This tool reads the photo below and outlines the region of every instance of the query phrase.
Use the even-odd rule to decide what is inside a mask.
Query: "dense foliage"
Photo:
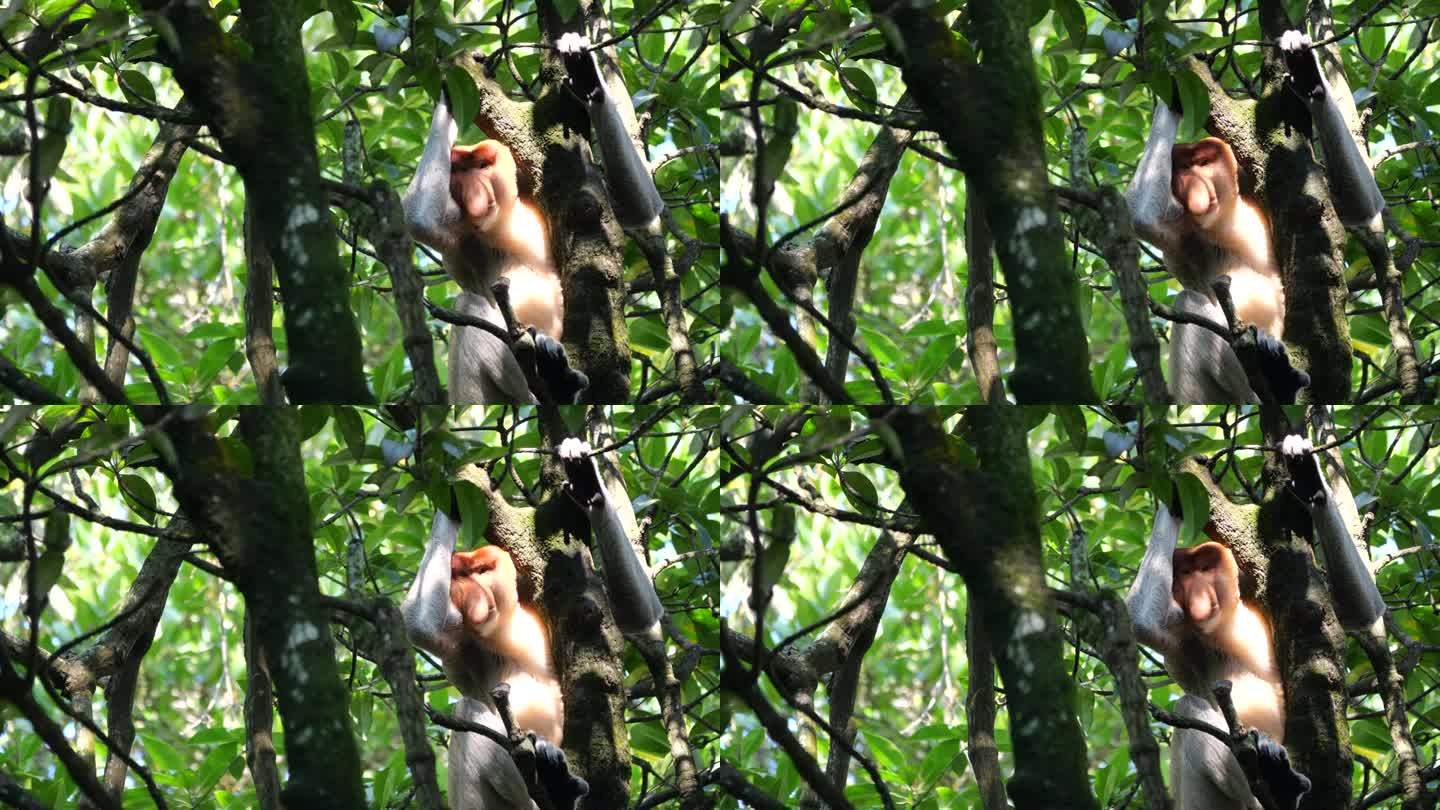
[[[860,401],[879,401],[881,376],[899,401],[970,403],[982,399],[967,352],[967,329],[991,322],[976,300],[998,299],[992,322],[1001,375],[1008,380],[1017,363],[1012,269],[1001,265],[993,291],[977,279],[971,254],[983,255],[988,281],[991,251],[965,224],[975,185],[966,173],[998,160],[993,144],[1025,135],[1002,131],[1006,105],[1016,102],[983,85],[943,106],[973,143],[942,142],[915,103],[916,85],[902,77],[903,56],[888,18],[865,10],[880,3],[776,3],[740,18],[732,48],[736,71],[725,87],[735,127],[745,129],[755,149],[725,165],[721,202],[739,229],[752,234],[762,221],[774,298],[788,285],[810,295],[829,322],[801,319],[801,332],[823,359],[846,312],[855,318],[855,341],[878,362],[872,367],[849,363],[848,393]],[[942,2],[924,7],[951,26],[956,44],[942,53],[960,64],[954,72],[983,82],[984,69],[1006,73],[1018,87],[1031,69],[1039,85],[1039,109],[1016,112],[1043,127],[1044,174],[1060,193],[1065,262],[1079,281],[1078,320],[1088,341],[1088,373],[1099,402],[1142,398],[1114,268],[1104,254],[1115,213],[1096,215],[1084,197],[1094,189],[1124,189],[1142,152],[1157,92],[1170,100],[1175,79],[1186,112],[1180,139],[1203,138],[1207,112],[1216,98],[1253,99],[1287,91],[1262,71],[1272,38],[1261,31],[1262,10],[1279,2],[1083,2],[1060,0],[1002,7],[1027,16],[1033,60],[983,51],[976,3]],[[1404,324],[1413,334],[1422,364],[1434,355],[1436,263],[1440,217],[1432,201],[1437,188],[1437,49],[1433,46],[1440,4],[1363,1],[1312,5],[1309,21],[1335,47],[1361,117],[1363,138],[1387,202],[1386,235],[1403,276]],[[1371,258],[1355,238],[1344,249],[1345,309],[1355,353],[1351,389],[1356,394],[1395,371],[1396,357]],[[727,350],[777,391],[790,391],[804,375],[791,346],[772,351],[772,334],[746,309]],[[1168,303],[1178,288],[1148,245],[1141,261],[1151,298]],[[877,202],[883,204],[872,232],[849,219],[837,233],[826,226]],[[1221,89],[1210,95],[1185,59],[1198,56]],[[856,292],[835,286],[847,263],[859,263]],[[1034,362],[1057,363],[1068,347],[1051,345]],[[1141,311],[1164,340],[1171,324],[1145,310]],[[1284,3],[1292,21],[1305,20],[1306,4]]]
[[[120,318],[110,275],[135,273],[105,264],[124,251],[111,243],[96,257],[93,241],[111,227],[133,242],[141,232],[150,242],[123,248],[143,254],[133,297],[136,345],[154,361],[155,375],[174,401],[254,402],[260,398],[247,355],[246,293],[252,270],[244,231],[246,194],[240,175],[209,130],[158,128],[157,122],[203,123],[193,97],[185,100],[164,42],[167,28],[123,0],[76,3],[63,1],[10,5],[0,17],[0,130],[11,147],[0,150],[0,211],[10,231],[9,258],[30,257],[32,232],[43,254],[85,248],[67,262],[52,254],[36,277],[42,293],[64,312],[72,309],[55,287],[57,277],[112,318]],[[533,100],[542,88],[539,14],[509,4],[330,2],[280,4],[303,21],[304,86],[277,91],[309,99],[320,177],[346,185],[328,187],[338,254],[306,257],[311,267],[334,261],[349,285],[341,299],[354,313],[363,347],[365,384],[382,402],[405,398],[414,385],[397,318],[394,281],[369,231],[376,212],[354,192],[375,183],[403,194],[421,152],[443,76],[447,78],[461,121],[474,116],[479,101],[451,61],[462,54],[479,53],[513,100]],[[705,358],[728,318],[714,291],[715,271],[718,107],[709,27],[696,25],[683,7],[658,15],[619,5],[609,10],[611,32],[623,35],[614,51],[641,122],[658,186],[673,213],[678,252],[686,255],[683,293],[695,323],[696,354]],[[0,284],[0,336],[4,357],[64,402],[80,395],[82,379],[56,337],[8,287]],[[634,384],[670,366],[669,344],[648,268],[632,245],[627,258],[627,278],[641,281],[626,299]],[[111,221],[152,172],[137,171],[153,143],[180,142],[179,164],[160,186],[153,237],[132,218]],[[416,251],[429,299],[444,306],[456,290],[432,252]],[[156,385],[132,359],[125,393],[136,401],[156,401]],[[245,28],[240,3],[223,1],[211,10],[219,24],[237,37]],[[274,339],[283,370],[290,348],[279,305],[273,312]],[[110,341],[105,326],[71,323],[86,343],[98,338],[102,358]],[[448,324],[430,320],[442,381]],[[468,123],[458,136],[464,144],[486,136]],[[264,189],[284,181],[279,173],[254,181]]]
[[[78,695],[63,694],[48,675],[33,687],[41,711],[54,718],[77,749],[104,762],[107,747],[85,734],[56,701],[118,733],[115,718],[133,712],[135,756],[171,807],[257,807],[253,772],[246,767],[246,734],[255,730],[254,661],[243,640],[247,603],[228,578],[236,574],[176,516],[176,495],[165,473],[173,446],[126,409],[84,410],[58,406],[35,413],[35,423],[6,414],[0,494],[1,651],[19,665],[31,637],[42,651],[37,671],[51,672],[44,656],[83,660],[111,678],[82,711]],[[415,800],[406,747],[401,745],[393,691],[374,656],[375,632],[365,619],[342,606],[378,599],[399,603],[418,566],[436,503],[449,504],[445,475],[473,462],[489,466],[512,504],[566,496],[542,489],[534,416],[475,410],[407,426],[388,414],[317,406],[301,411],[302,453],[317,584],[322,594],[338,599],[328,612],[337,640],[334,652],[360,757],[368,807],[399,807]],[[615,454],[648,542],[659,593],[674,624],[675,658],[696,757],[707,763],[724,727],[717,696],[717,569],[704,475],[685,475],[696,459],[692,420],[620,410],[611,424],[623,443]],[[636,800],[665,787],[670,751],[650,674],[634,649],[626,645],[623,686],[630,691],[625,729],[634,770],[631,785]],[[7,703],[0,710],[0,772],[16,780],[47,807],[74,807],[76,788],[32,726]],[[138,688],[117,695],[119,676],[105,669],[130,658],[119,639],[147,604],[161,611],[151,647],[137,651]],[[154,588],[148,573],[181,536],[196,540],[171,584]],[[416,661],[428,705],[445,712],[457,696],[434,666]],[[470,517],[459,546],[483,542],[485,503],[461,484],[462,513]],[[223,451],[247,466],[250,451],[229,417],[215,420]],[[151,793],[132,771],[123,806],[152,807]],[[444,785],[446,729],[427,723]],[[273,743],[286,773],[286,728],[278,721]],[[304,571],[271,571],[271,578],[303,579]],[[29,524],[17,518],[28,507],[44,518]],[[27,600],[31,587],[45,599]],[[15,697],[8,680],[0,690]]]
[[[748,491],[744,477],[726,489],[727,511],[749,547],[765,549],[733,567],[722,586],[722,606],[737,632],[762,635],[775,664],[763,682],[766,699],[788,716],[803,704],[834,729],[799,717],[791,729],[823,767],[836,751],[834,694],[849,665],[859,666],[858,697],[838,722],[852,724],[857,751],[846,794],[856,807],[883,807],[882,791],[900,808],[982,807],[972,714],[977,679],[992,680],[991,671],[973,669],[966,625],[975,609],[936,536],[910,534],[916,517],[895,473],[879,453],[887,440],[884,424],[834,410],[809,418],[766,468],[773,471],[759,490]],[[1154,517],[1155,491],[1169,492],[1173,463],[1196,454],[1208,457],[1225,493],[1240,504],[1261,499],[1262,444],[1257,414],[1190,409],[1165,415],[1125,411],[1028,408],[1030,464],[1038,497],[1046,584],[1060,592],[1124,594],[1135,574]],[[1404,678],[1408,720],[1421,766],[1433,766],[1440,744],[1434,725],[1440,642],[1435,589],[1437,515],[1435,413],[1353,408],[1337,413],[1337,435],[1348,481],[1368,532],[1368,556],[1390,609],[1391,642]],[[1084,731],[1092,786],[1101,807],[1143,806],[1113,674],[1101,658],[1106,630],[1089,611],[1061,599],[1064,664],[1077,685],[1075,713]],[[1397,762],[1369,661],[1353,640],[1345,656],[1355,795],[1366,806],[1400,807],[1393,793]],[[795,807],[807,793],[798,768],[751,715],[739,715],[727,751],[767,793]],[[1144,651],[1139,664],[1152,704],[1168,709],[1181,694],[1152,652]],[[1003,778],[1011,774],[1010,719],[1003,690],[980,698],[1000,706],[994,729]],[[864,636],[850,622],[873,607],[879,602],[872,644],[842,661],[826,650]],[[1175,472],[1189,514],[1205,513],[1205,493]],[[817,676],[820,687],[802,700],[786,690]],[[961,535],[956,543],[978,549],[994,538]],[[1188,521],[1181,544],[1196,543],[1202,527]],[[751,504],[758,506],[757,535],[746,524]],[[1067,797],[1052,806],[1086,806],[1079,797]],[[1150,721],[1163,746],[1169,727]]]

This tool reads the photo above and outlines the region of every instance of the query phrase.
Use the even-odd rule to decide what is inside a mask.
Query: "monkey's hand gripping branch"
[[[555,43],[566,67],[571,89],[586,103],[599,147],[617,218],[627,231],[659,234],[659,218],[665,204],[654,183],[650,169],[631,138],[616,103],[607,86],[596,55],[587,37],[577,33],[566,33]]]
[[[1290,474],[1290,489],[1307,507],[1322,554],[1337,616],[1347,630],[1367,629],[1384,615],[1385,604],[1367,564],[1360,554],[1335,503],[1332,492],[1310,440],[1302,435],[1285,436],[1280,449]]]
[[[1300,800],[1310,791],[1312,784],[1308,777],[1292,767],[1285,748],[1260,729],[1243,727],[1238,718],[1232,695],[1233,683],[1229,680],[1219,680],[1213,686],[1214,697],[1229,728],[1228,737],[1219,737],[1228,747],[1244,772],[1252,792],[1265,810],[1295,810]],[[1220,729],[1210,729],[1207,733],[1215,734]]]
[[[1365,227],[1384,208],[1384,199],[1367,160],[1349,129],[1309,37],[1296,29],[1283,33],[1278,44],[1287,68],[1287,84],[1307,106],[1323,148],[1333,204],[1342,222],[1349,227]]]
[[[630,540],[606,489],[595,458],[588,443],[574,437],[563,440],[557,451],[567,474],[566,491],[588,515],[600,556],[607,594],[618,626],[627,637],[658,635],[658,625],[663,609],[650,576]]]
[[[1293,404],[1299,389],[1310,386],[1311,378],[1307,372],[1294,367],[1284,345],[1280,340],[1259,327],[1240,321],[1236,313],[1230,289],[1232,281],[1229,275],[1222,275],[1211,284],[1216,299],[1227,321],[1230,333],[1228,340],[1245,368],[1252,388],[1262,402],[1272,400],[1280,404]]]
[[[459,528],[459,520],[437,510],[433,520],[431,533],[415,579],[401,605],[401,612],[412,642],[423,649],[443,658],[450,655],[457,640],[463,617],[450,599],[451,561]]]
[[[1178,628],[1183,620],[1183,612],[1172,595],[1173,575],[1172,563],[1181,524],[1163,501],[1157,507],[1151,535],[1137,575],[1125,599],[1138,640],[1165,655],[1178,644]]]

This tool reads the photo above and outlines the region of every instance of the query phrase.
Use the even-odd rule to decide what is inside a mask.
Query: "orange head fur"
[[[466,218],[482,232],[504,219],[518,198],[517,167],[511,150],[504,144],[495,140],[486,140],[470,146],[458,145],[451,148],[450,193]]]
[[[1172,560],[1173,572],[1172,596],[1184,611],[1188,622],[1203,634],[1212,634],[1232,620],[1240,600],[1238,565],[1230,549],[1220,543],[1210,542],[1191,547],[1175,549]]]
[[[460,612],[467,627],[482,636],[487,636],[497,627],[502,626],[518,606],[517,573],[512,559],[506,551],[496,546],[484,546],[468,552],[456,552],[451,559],[450,599]]]
[[[1238,162],[1231,147],[1221,139],[1212,137],[1190,144],[1178,144],[1172,148],[1172,193],[1185,209],[1191,220],[1202,230],[1209,230],[1221,222],[1234,208],[1239,198]]]

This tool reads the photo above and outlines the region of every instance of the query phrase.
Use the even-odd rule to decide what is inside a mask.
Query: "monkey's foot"
[[[1311,384],[1311,378],[1307,373],[1294,367],[1282,342],[1266,332],[1257,328],[1256,333],[1256,342],[1261,372],[1268,382],[1272,392],[1279,404],[1293,404],[1299,390]]]
[[[565,468],[567,479],[565,490],[582,508],[591,509],[601,506],[604,502],[605,494],[597,466],[588,443],[578,438],[572,437],[563,440],[556,450]]]
[[[1293,769],[1284,748],[1263,732],[1256,730],[1257,738],[1258,768],[1259,774],[1279,808],[1290,810],[1298,806],[1299,800],[1311,790],[1311,781],[1303,774]]]
[[[552,400],[558,404],[574,404],[589,384],[588,376],[571,366],[566,351],[560,342],[538,331],[534,336],[536,349],[536,370],[545,384]]]
[[[1320,100],[1325,95],[1326,89],[1321,73],[1317,55],[1311,46],[1311,38],[1297,29],[1283,33],[1278,43],[1286,64],[1288,74],[1287,83],[1300,98],[1308,103]]]
[[[588,102],[599,100],[603,94],[603,81],[594,52],[590,51],[590,42],[585,35],[573,32],[564,34],[556,43],[556,47],[561,55],[573,90],[582,99]]]
[[[570,772],[567,759],[561,749],[542,738],[535,739],[536,765],[536,778],[547,794],[552,805],[559,810],[573,810],[577,800],[589,793],[589,787],[587,781]]]

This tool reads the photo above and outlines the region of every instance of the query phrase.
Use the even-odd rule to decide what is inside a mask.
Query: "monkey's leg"
[[[450,807],[456,810],[539,810],[538,806],[530,799],[524,779],[509,752],[488,737],[478,733],[455,731],[452,735],[449,747],[448,796]],[[464,696],[456,705],[455,713],[458,718],[504,732],[498,714],[482,701]]]
[[[1272,392],[1280,404],[1293,404],[1300,389],[1309,386],[1311,381],[1309,374],[1294,367],[1283,343],[1263,330],[1257,330],[1257,345],[1261,370],[1268,381]]]
[[[1171,337],[1169,390],[1173,401],[1178,404],[1207,404],[1257,402],[1242,366],[1230,345],[1208,328],[1178,322],[1173,328]],[[1178,312],[1202,315],[1218,324],[1227,322],[1219,306],[1201,293],[1191,290],[1182,290],[1172,304]]]
[[[1315,536],[1321,550],[1337,616],[1346,629],[1358,630],[1367,628],[1383,616],[1386,606],[1367,563],[1358,550],[1334,501],[1333,494],[1309,439],[1301,435],[1290,435],[1282,440],[1282,452],[1291,472],[1292,484],[1297,494],[1306,504],[1311,517]]]
[[[658,633],[658,622],[663,613],[663,606],[655,590],[653,581],[629,538],[606,489],[597,464],[588,444],[576,438],[568,438],[557,448],[569,480],[568,491],[587,512],[595,537],[612,612],[621,631],[628,636]]]
[[[536,399],[529,389],[525,375],[509,346],[485,330],[466,326],[453,326],[449,356],[449,399],[452,404],[534,404]],[[462,293],[456,301],[457,311],[495,323],[498,313],[492,303],[473,293]]]
[[[1305,775],[1293,769],[1284,747],[1267,735],[1257,730],[1258,740],[1257,744],[1259,772],[1271,796],[1282,810],[1294,810],[1300,801],[1311,789],[1311,782]]]
[[[1171,739],[1171,769],[1172,791],[1176,798],[1176,810],[1264,810],[1252,793],[1241,767],[1225,744],[1206,732],[1176,728]],[[1185,695],[1173,706],[1176,714],[1201,720],[1222,729],[1228,726],[1219,710],[1198,696]]]

